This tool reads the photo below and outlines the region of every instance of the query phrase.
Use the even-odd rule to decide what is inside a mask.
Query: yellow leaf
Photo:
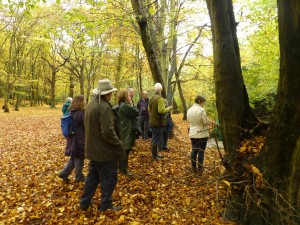
[[[201,221],[202,222],[204,223],[208,221],[207,220],[206,218],[202,218]]]
[[[125,220],[125,216],[123,215],[121,215],[118,220],[119,223],[123,223]]]
[[[159,215],[155,214],[152,214],[152,218],[157,219],[159,218]]]
[[[139,225],[141,224],[137,221],[133,221],[129,224],[132,225]]]
[[[222,182],[226,184],[228,186],[230,186],[230,182],[229,182],[226,180],[222,180]]]
[[[101,220],[105,219],[106,216],[104,215],[100,215],[99,219]]]
[[[246,146],[242,146],[239,150],[239,152],[243,153],[244,152],[248,149],[247,148]]]
[[[261,175],[261,173],[258,168],[253,165],[249,165],[251,166],[251,171],[256,175]]]

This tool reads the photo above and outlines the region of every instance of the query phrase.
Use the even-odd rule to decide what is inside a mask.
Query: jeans
[[[143,132],[143,139],[148,139],[149,123],[149,118],[148,118],[141,116],[139,118],[139,122],[141,129]]]
[[[209,138],[191,138],[192,146],[191,161],[192,165],[192,169],[195,171],[197,170],[196,163],[197,165],[196,160],[198,154],[198,171],[203,171],[204,151],[205,152],[206,147],[208,139]]]
[[[89,168],[89,172],[86,180],[84,186],[83,194],[81,197],[80,206],[84,208],[89,206],[99,184],[100,182],[101,194],[101,201],[99,209],[103,211],[112,207],[112,195],[114,190],[117,183],[117,175],[118,163],[117,161],[107,162],[100,162],[90,161]]]
[[[152,157],[155,158],[157,157],[157,147],[162,145],[163,143],[163,131],[164,127],[155,127],[151,128],[152,130]]]
[[[68,177],[74,168],[75,168],[75,181],[83,181],[85,178],[82,172],[83,171],[84,163],[84,159],[80,158],[78,158],[70,157],[69,161],[66,163],[65,167],[61,170],[60,175],[61,176],[65,178],[69,178]]]

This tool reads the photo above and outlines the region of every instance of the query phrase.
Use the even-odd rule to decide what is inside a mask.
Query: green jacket
[[[65,102],[62,108],[63,117],[64,116],[70,115],[69,114],[70,112],[69,107],[71,104],[71,102]]]
[[[108,101],[101,100],[99,104],[99,98],[93,98],[86,108],[85,121],[85,155],[87,159],[98,162],[102,162],[117,161],[125,157],[125,153],[122,142],[120,138],[120,133],[117,114],[113,110],[111,105]]]
[[[165,114],[171,110],[167,108],[165,108],[165,105],[164,98],[160,95],[156,93],[150,100],[149,103],[149,123],[150,127],[159,127],[166,126],[167,123],[166,116]]]
[[[127,103],[121,103],[119,106],[118,111],[121,133],[121,140],[123,141],[124,147],[125,150],[129,150],[133,147],[136,137],[136,136],[132,131],[132,129],[134,124],[134,120],[139,116],[139,112],[137,108]]]

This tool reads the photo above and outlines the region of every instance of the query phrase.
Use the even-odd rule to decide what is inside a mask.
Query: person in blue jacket
[[[66,100],[66,101],[63,105],[62,110],[63,116],[65,116],[69,115],[70,111],[70,109],[69,109],[72,102],[72,98],[70,97],[69,96]]]

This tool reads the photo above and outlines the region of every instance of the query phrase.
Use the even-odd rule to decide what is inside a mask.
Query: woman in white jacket
[[[196,174],[197,170],[201,175],[203,173],[204,167],[203,169],[204,154],[209,136],[208,125],[209,122],[207,118],[206,113],[203,107],[206,101],[204,97],[203,97],[199,95],[195,98],[195,102],[193,105],[187,112],[187,120],[188,120],[190,124],[189,131],[189,136],[191,140],[192,146],[191,160],[192,164],[192,169]],[[196,159],[198,154],[198,163]],[[197,169],[197,164],[198,164],[198,168]]]

